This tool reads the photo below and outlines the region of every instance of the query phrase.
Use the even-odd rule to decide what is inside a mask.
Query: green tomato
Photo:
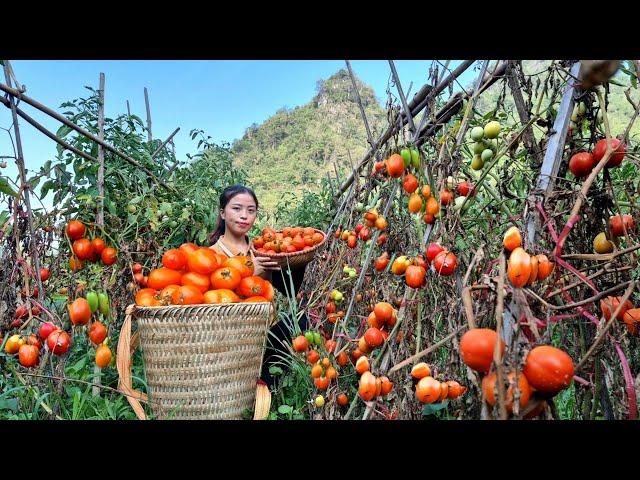
[[[319,332],[313,332],[314,341],[315,345],[320,346],[322,346],[322,338]]]
[[[172,228],[176,228],[178,225],[177,221],[173,220],[169,223],[169,227]]]
[[[136,205],[130,204],[127,206],[127,211],[131,214],[132,214],[136,213],[137,209]]]
[[[470,136],[472,140],[476,142],[480,142],[483,138],[485,134],[484,129],[479,126],[475,126],[470,132]]]
[[[411,155],[412,157],[410,150],[406,148],[403,148],[400,153],[401,156],[403,160],[404,165],[405,169],[410,164],[411,160]]]
[[[307,331],[304,335],[307,340],[310,344],[314,343],[314,333],[311,331]]]
[[[86,299],[89,304],[91,312],[91,313],[95,313],[98,310],[99,306],[99,299],[98,294],[94,291],[89,291],[86,295]]]
[[[479,155],[487,148],[486,142],[481,141],[479,142],[474,143],[473,149],[473,153]]]
[[[418,149],[414,147],[410,149],[411,159],[411,163],[413,167],[417,170],[419,170],[421,166],[420,154]]]
[[[486,162],[490,161],[493,158],[494,154],[493,150],[489,149],[486,149],[482,152],[481,157],[483,164]]]
[[[357,274],[355,270],[350,270],[348,274],[349,276],[349,278],[354,278],[358,275]]]
[[[484,128],[484,134],[487,138],[492,139],[496,138],[500,132],[501,128],[500,123],[496,121],[492,121],[488,123],[487,123]]]
[[[343,273],[348,274],[350,270],[350,267],[347,265],[346,264],[343,268]]]
[[[477,171],[482,169],[484,165],[484,161],[480,155],[475,155],[472,160],[471,165],[472,169]]]
[[[110,308],[109,303],[109,299],[106,293],[99,293],[98,295],[99,305],[99,309],[103,316],[107,316],[109,314]]]
[[[358,213],[362,213],[364,210],[364,204],[362,202],[358,202],[355,207],[355,208]]]

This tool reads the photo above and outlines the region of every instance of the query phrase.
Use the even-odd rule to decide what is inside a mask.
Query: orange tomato
[[[520,233],[517,227],[511,226],[505,233],[503,239],[503,246],[506,250],[511,252],[517,248],[522,246],[522,238]]]
[[[429,375],[425,377],[421,378],[416,387],[416,397],[419,402],[428,404],[436,402],[439,399],[441,392],[440,382],[439,382]]]
[[[219,256],[211,249],[207,248],[199,248],[188,255],[187,262],[189,270],[198,273],[208,275],[212,274],[221,264]]]
[[[205,303],[203,294],[199,288],[192,285],[184,285],[177,289],[172,293],[172,303],[176,305],[183,305],[200,304]]]
[[[194,272],[188,272],[183,274],[181,280],[181,285],[191,285],[199,289],[204,294],[209,288],[211,283],[208,275],[201,274]]]
[[[499,339],[495,330],[483,328],[476,328],[468,331],[463,335],[460,341],[460,353],[464,363],[474,370],[485,373],[489,372],[493,359],[493,354],[496,341],[500,342],[501,355],[505,348],[504,342],[501,338]]]
[[[531,275],[531,258],[527,252],[521,247],[516,247],[509,257],[507,274],[512,284],[516,287],[522,287],[526,285]]]
[[[377,388],[377,384],[376,379],[372,373],[368,371],[365,371],[360,378],[358,392],[361,399],[365,401],[369,401],[373,399],[375,395]]]
[[[482,389],[488,404],[494,406],[497,402],[497,393],[496,384],[497,376],[495,372],[484,377],[482,381]],[[519,398],[520,412],[527,404],[531,394],[531,388],[524,374],[520,373],[518,376],[517,387],[520,392],[520,400]],[[513,407],[515,380],[515,372],[510,372],[507,376],[508,383],[509,385],[505,395],[505,407],[508,413],[513,413]]]
[[[181,284],[182,274],[181,272],[169,269],[165,267],[163,267],[152,270],[149,274],[147,282],[148,287],[153,289],[160,290],[172,284],[179,285]]]
[[[431,376],[431,370],[429,366],[424,362],[420,362],[412,367],[411,373],[412,377],[419,380],[426,377]]]
[[[174,270],[180,270],[184,269],[187,264],[187,254],[183,251],[179,249],[171,249],[166,251],[163,255],[162,259],[162,263],[164,267]]]
[[[226,259],[223,264],[223,267],[230,267],[236,269],[240,274],[242,279],[243,278],[253,275],[254,271],[254,265],[252,260],[250,256],[237,256],[235,257],[231,257]]]
[[[223,267],[215,270],[210,276],[211,284],[214,289],[226,289],[233,290],[237,288],[241,281],[242,277],[239,271],[232,267]]]
[[[141,306],[156,306],[161,305],[157,297],[157,291],[152,288],[143,288],[136,293],[135,300],[136,305]]]

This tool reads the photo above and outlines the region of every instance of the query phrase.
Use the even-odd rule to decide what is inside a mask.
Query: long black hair
[[[245,186],[236,184],[238,185],[230,186],[224,189],[219,198],[219,211],[216,228],[209,236],[209,241],[211,245],[215,244],[220,237],[225,234],[225,222],[221,215],[220,211],[224,210],[224,209],[231,199],[237,195],[245,193],[252,196],[256,205],[256,210],[258,207],[258,200],[253,190]]]

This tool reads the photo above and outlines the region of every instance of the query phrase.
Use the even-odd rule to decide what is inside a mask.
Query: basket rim
[[[316,232],[320,232],[323,236],[322,241],[307,250],[303,250],[295,252],[287,253],[286,252],[272,253],[258,252],[253,245],[253,242],[250,242],[250,250],[255,254],[259,254],[259,256],[264,256],[279,259],[290,258],[294,258],[300,256],[307,255],[315,251],[319,248],[324,245],[328,237],[328,236],[324,231],[311,227]],[[276,233],[283,231],[281,230]]]
[[[263,305],[272,306],[274,302],[229,302],[227,303],[217,303],[211,304],[207,303],[201,304],[175,305],[144,306],[134,305],[136,310],[156,310],[170,308],[185,308],[183,309],[198,307],[234,307],[246,305]]]

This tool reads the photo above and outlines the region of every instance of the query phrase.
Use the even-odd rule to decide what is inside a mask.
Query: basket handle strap
[[[129,305],[125,312],[125,320],[121,328],[117,349],[116,363],[119,376],[119,389],[126,397],[129,403],[133,409],[138,419],[143,420],[148,419],[139,400],[146,401],[148,397],[141,392],[133,389],[132,384],[131,365],[132,367],[132,355],[138,343],[138,338],[137,331],[132,340],[131,333],[131,329],[132,315],[135,309],[135,305]]]

